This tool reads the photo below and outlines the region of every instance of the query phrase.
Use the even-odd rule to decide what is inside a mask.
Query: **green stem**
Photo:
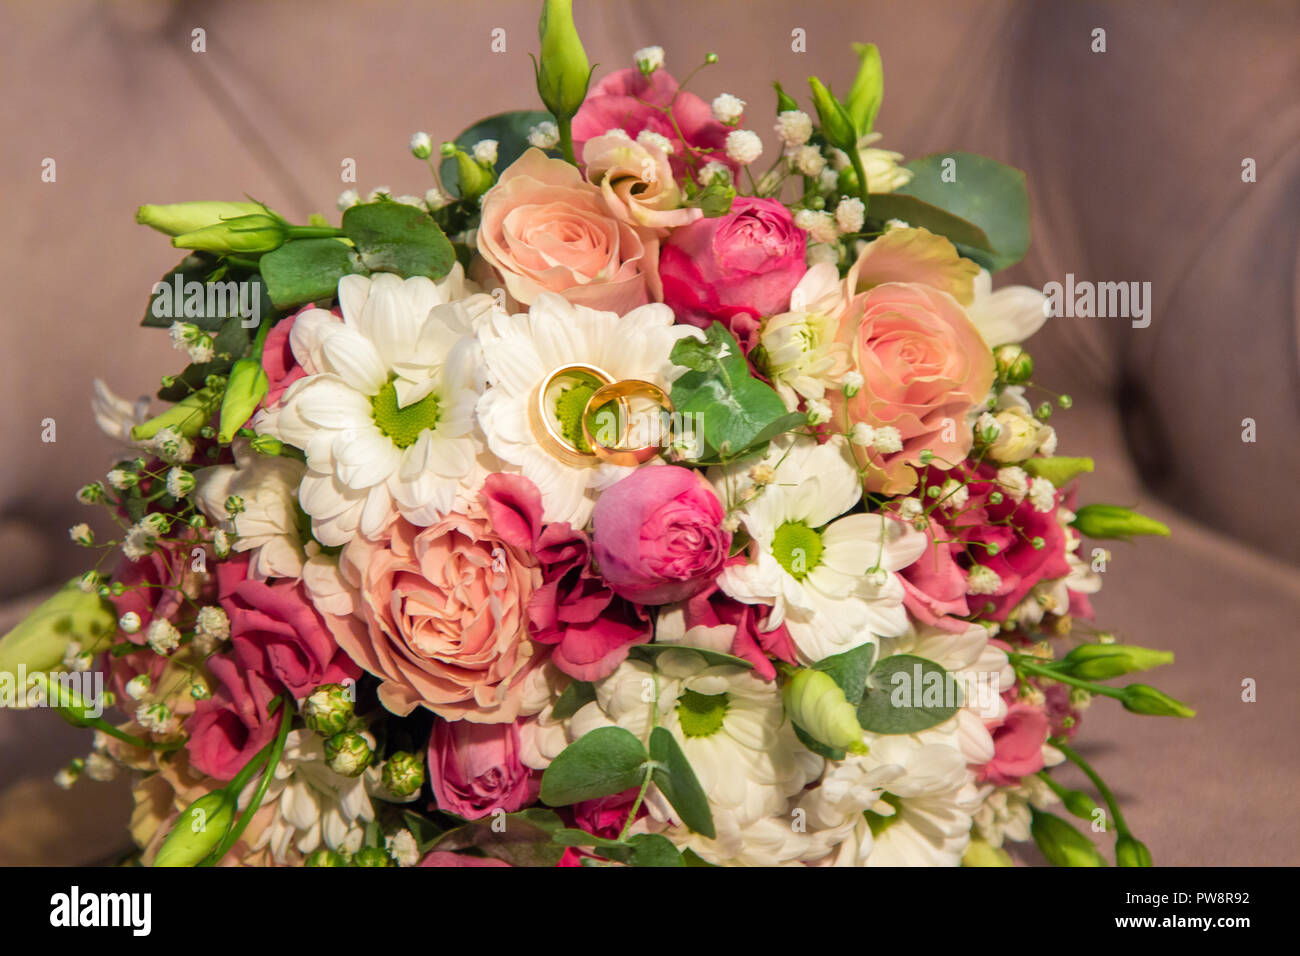
[[[565,160],[576,167],[578,164],[575,153],[571,127],[572,116],[557,116],[556,120],[560,138],[560,147]]]
[[[850,152],[850,161],[858,180],[858,197],[864,205],[864,217],[870,201],[868,179],[858,150],[855,146]]]
[[[270,746],[266,767],[257,789],[236,825],[211,854],[199,865],[204,867],[216,865],[236,843],[251,822],[253,816],[260,808],[273,775],[278,767],[292,721],[288,706],[284,707],[277,738]],[[227,788],[236,800],[247,779],[248,766],[241,773]]]
[[[1013,654],[1008,656],[1015,668],[1032,674],[1084,689],[1095,695],[1107,696],[1116,699],[1124,699],[1125,695],[1122,690],[1109,687],[1069,676],[1047,666],[1030,662],[1032,658],[1022,655]]]
[[[286,239],[329,238],[341,237],[345,234],[340,227],[324,226],[291,226],[285,228]]]
[[[1068,759],[1081,769],[1090,780],[1107,805],[1109,811],[1115,822],[1117,835],[1123,835],[1132,836],[1116,801],[1106,784],[1088,762],[1063,741],[1056,741],[1051,744],[1063,753]]]

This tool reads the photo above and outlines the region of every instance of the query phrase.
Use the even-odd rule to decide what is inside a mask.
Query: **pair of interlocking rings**
[[[573,363],[553,370],[535,389],[529,405],[529,422],[533,435],[545,450],[560,461],[573,466],[593,465],[602,462],[624,466],[634,466],[644,463],[659,453],[660,448],[656,442],[633,448],[623,446],[628,437],[632,399],[647,399],[669,415],[674,407],[663,389],[653,383],[636,379],[617,380],[602,369],[586,363]],[[568,438],[556,422],[554,389],[566,379],[597,386],[586,402],[579,418],[583,437],[590,451],[584,450]],[[617,403],[620,423],[618,444],[606,444],[591,427],[591,416],[612,403]]]

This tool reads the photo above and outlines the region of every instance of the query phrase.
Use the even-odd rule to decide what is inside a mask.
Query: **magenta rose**
[[[198,702],[194,713],[184,722],[191,765],[205,774],[221,780],[230,780],[273,738],[278,728],[278,721],[268,713],[269,704],[276,694],[275,688],[257,671],[242,667],[226,654],[210,657],[206,664],[221,684],[211,698]]]
[[[297,319],[302,313],[317,308],[314,304],[309,304],[290,317],[283,319],[271,328],[265,340],[262,356],[262,366],[268,377],[268,391],[263,404],[268,407],[276,405],[289,386],[306,375],[306,371],[297,360],[290,343],[290,334]],[[333,313],[340,314],[336,308]]]
[[[520,741],[518,723],[481,724],[462,720],[448,721],[439,719],[435,722],[428,746],[428,763],[431,786],[439,809],[469,819],[479,819],[499,809],[508,812],[520,810],[536,800],[540,787],[540,776],[523,765],[519,759]]]
[[[665,303],[673,308],[679,320],[704,328],[716,320],[723,322],[747,350],[753,345],[762,317],[787,312],[793,289],[805,273],[806,234],[796,226],[788,209],[774,198],[737,197],[726,216],[702,219],[673,231],[661,247],[659,268]]]
[[[732,535],[721,527],[725,514],[714,490],[702,476],[689,469],[669,465],[642,468],[606,489],[598,499],[593,512],[593,551],[599,572],[615,593],[639,604],[656,605],[684,600],[704,589],[713,581],[727,558]]]
[[[281,579],[272,584],[248,578],[248,556],[242,555],[217,565],[219,600],[229,619],[234,653],[239,663],[281,684],[297,699],[305,697],[320,685],[360,678],[361,670],[338,645],[325,623],[297,582]]]
[[[771,608],[766,605],[741,603],[721,591],[715,582],[688,600],[684,606],[684,625],[687,630],[697,627],[715,628],[728,627],[733,629],[730,653],[753,664],[755,674],[765,680],[774,680],[777,674],[772,658],[795,665],[796,654],[792,639],[784,622],[773,628],[768,626]],[[735,555],[725,564],[748,563],[744,555]]]
[[[978,779],[1002,786],[1017,785],[1022,777],[1036,773],[1044,767],[1042,748],[1048,737],[1048,718],[1042,709],[1017,701],[1012,701],[1002,722],[991,731],[995,750],[993,758],[978,771]]]

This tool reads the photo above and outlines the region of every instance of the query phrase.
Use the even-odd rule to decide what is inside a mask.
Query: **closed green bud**
[[[784,91],[782,85],[778,82],[773,82],[773,86],[777,95],[777,113],[800,110],[797,102]]]
[[[374,754],[368,742],[359,732],[344,731],[327,738],[324,749],[327,764],[334,772],[347,777],[356,777],[363,773],[373,760]]]
[[[301,713],[308,728],[321,736],[332,737],[345,729],[353,718],[354,712],[354,702],[348,687],[335,683],[318,686],[303,702]]]
[[[459,188],[462,198],[475,199],[483,194],[494,184],[496,177],[495,171],[491,166],[478,162],[464,150],[457,147],[454,151],[454,156],[457,166]]]
[[[252,202],[193,201],[172,204],[156,205],[148,204],[140,206],[136,213],[136,221],[168,235],[175,236],[191,233],[223,221],[266,212],[260,204]]]
[[[730,211],[732,203],[736,195],[736,191],[732,185],[725,183],[715,182],[703,188],[691,200],[689,205],[700,208],[706,218],[714,218],[726,215]]]
[[[1004,344],[996,348],[993,353],[995,360],[998,378],[1010,384],[1023,384],[1031,378],[1034,368],[1033,357],[1018,344]]]
[[[131,435],[137,441],[152,438],[163,428],[168,428],[187,439],[197,436],[202,427],[209,422],[220,406],[223,388],[215,386],[207,386],[189,395],[156,417],[132,428]]]
[[[394,862],[385,850],[379,847],[364,847],[353,854],[352,865],[358,867],[394,867]]]
[[[87,702],[77,688],[53,675],[40,673],[31,675],[30,682],[41,689],[50,708],[54,709],[70,724],[77,727],[89,727],[103,712],[103,700],[92,703]]]
[[[1094,472],[1094,461],[1087,457],[1069,457],[1057,456],[1044,458],[1031,458],[1020,462],[1020,466],[1033,477],[1045,477],[1056,487],[1063,487],[1080,474]]]
[[[1094,814],[1099,808],[1095,801],[1085,792],[1078,790],[1064,790],[1061,796],[1065,807],[1070,814],[1078,818],[1091,821],[1095,819]]]
[[[199,798],[181,813],[159,850],[152,865],[156,867],[194,867],[214,851],[228,833],[234,821],[236,810],[236,799],[225,790],[218,790]]]
[[[1170,663],[1174,660],[1174,653],[1129,645],[1111,644],[1082,644],[1073,649],[1058,663],[1057,668],[1067,675],[1086,680],[1105,680],[1135,671],[1147,670]]]
[[[1052,865],[1068,867],[1092,867],[1107,866],[1106,861],[1092,843],[1070,823],[1052,814],[1032,809],[1031,833],[1035,842],[1043,854]]]
[[[250,441],[251,447],[260,454],[271,456],[277,456],[283,453],[284,446],[282,441],[266,434],[257,434]]]
[[[822,82],[815,76],[809,78],[814,106],[818,115],[821,131],[827,143],[846,152],[857,151],[857,133],[853,121],[845,109]]]
[[[977,838],[972,838],[962,858],[961,865],[965,867],[1010,867],[1014,865],[1010,856],[1005,850],[991,846],[988,842]]]
[[[418,755],[404,751],[397,751],[384,764],[381,777],[383,786],[388,792],[399,798],[405,798],[419,791],[424,781],[424,769],[422,760]]]
[[[288,238],[288,223],[277,215],[260,211],[255,213],[224,220],[174,237],[172,243],[174,247],[221,254],[256,254],[268,252],[279,248]]]
[[[1170,532],[1165,524],[1121,506],[1098,504],[1089,504],[1078,509],[1072,526],[1082,534],[1090,538],[1105,539],[1114,538],[1125,539],[1133,535],[1147,535],[1168,536]]]
[[[79,578],[72,580],[50,598],[38,606],[0,640],[0,674],[17,674],[20,667],[29,673],[50,671],[60,666],[70,643],[76,641],[84,652],[97,653],[109,642],[116,628],[117,617],[111,605],[97,593],[82,590]]]
[[[229,374],[222,402],[219,421],[218,440],[223,443],[229,443],[236,433],[258,408],[268,392],[269,380],[259,358],[247,357],[236,361]]]
[[[578,110],[585,98],[591,73],[591,68],[573,20],[571,0],[545,0],[539,24],[539,33],[541,44],[540,61],[536,66],[536,81],[539,94],[545,106],[558,119],[571,118]]]
[[[1125,833],[1117,837],[1115,849],[1117,865],[1121,867],[1151,867],[1153,863],[1151,855],[1147,847],[1129,834]]]
[[[844,692],[829,674],[812,668],[800,668],[794,672],[784,686],[783,697],[786,713],[795,724],[818,741],[827,746],[857,754],[867,753],[867,749],[862,739],[864,733],[857,719],[856,709],[847,700]]]
[[[879,51],[875,44],[854,43],[853,48],[860,58],[859,69],[845,102],[845,108],[859,136],[864,136],[871,132],[883,98],[883,71]]]
[[[1172,716],[1187,718],[1195,716],[1195,711],[1181,702],[1148,685],[1140,684],[1131,684],[1122,688],[1123,697],[1121,699],[1122,706],[1131,712],[1150,716]]]
[[[309,855],[304,861],[304,865],[310,867],[348,867],[348,861],[338,852],[329,848],[321,848]]]

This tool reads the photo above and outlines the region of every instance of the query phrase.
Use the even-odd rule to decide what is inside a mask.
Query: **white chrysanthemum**
[[[286,863],[290,847],[308,855],[323,845],[340,852],[352,853],[361,847],[366,824],[375,817],[366,786],[366,776],[344,777],[329,769],[325,761],[323,740],[317,735],[302,729],[288,732],[282,758],[275,771],[262,806],[274,806],[276,812],[251,849],[269,848],[275,862]],[[239,806],[242,812],[258,784],[256,777],[240,795]]]
[[[246,441],[238,440],[234,446],[236,464],[210,467],[196,471],[194,497],[197,505],[216,526],[234,537],[233,551],[250,552],[250,574],[258,580],[274,577],[297,578],[301,576],[305,555],[300,535],[297,507],[297,492],[307,468],[303,463],[286,456],[267,456],[256,453]],[[226,502],[232,495],[243,499],[243,510],[233,517],[227,511]]]
[[[253,425],[304,450],[308,467],[299,491],[299,504],[312,519],[313,534],[325,545],[343,545],[358,534],[372,538],[382,533],[398,513],[416,525],[429,525],[453,509],[459,490],[474,483],[480,446],[474,430],[474,405],[478,398],[479,374],[473,323],[494,307],[491,296],[470,294],[459,265],[437,283],[420,276],[403,280],[391,274],[343,277],[337,290],[343,319],[318,308],[298,315],[289,339],[295,356],[308,374],[285,392],[280,408],[260,414]]]
[[[843,437],[837,436],[824,444],[805,438],[775,441],[766,459],[776,470],[776,481],[757,493],[747,486],[746,472],[735,466],[714,473],[713,478],[723,503],[747,502],[736,511],[750,537],[748,564],[727,566],[718,579],[722,589],[740,602],[770,604],[769,628],[785,623],[800,654],[810,663],[873,641],[875,637],[901,635],[909,623],[902,603],[903,586],[894,573],[916,561],[926,546],[925,536],[879,514],[844,515],[859,503],[863,489]],[[867,573],[874,567],[887,573],[870,580]]]
[[[540,444],[530,425],[529,405],[536,400],[535,392],[555,370],[578,363],[597,367],[615,380],[640,379],[667,389],[684,370],[668,358],[676,341],[699,332],[692,327],[675,325],[672,310],[661,304],[644,305],[622,316],[571,304],[559,296],[544,292],[533,302],[528,313],[509,316],[498,314],[480,326],[478,334],[491,383],[478,403],[478,414],[492,452],[539,486],[546,522],[567,521],[575,527],[584,527],[592,511],[595,492],[630,474],[630,468],[608,464],[572,465],[559,460]],[[553,397],[547,396],[553,424],[571,440],[576,439],[582,396],[595,390],[588,384],[563,380],[552,385]]]
[[[836,341],[839,314],[843,307],[843,292],[837,269],[832,264],[820,263],[809,268],[791,293],[791,311],[765,319],[759,341],[764,353],[765,368],[782,399],[792,411],[797,407],[800,397],[807,399],[823,399],[828,388],[833,388],[848,366],[848,347]]]

